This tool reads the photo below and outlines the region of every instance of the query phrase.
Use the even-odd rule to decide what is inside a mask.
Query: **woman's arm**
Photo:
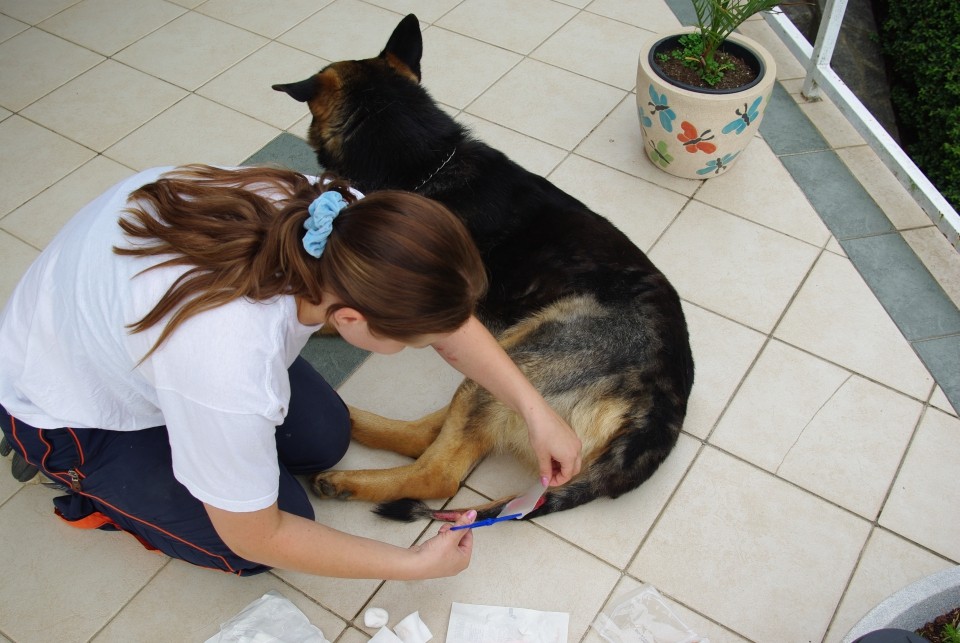
[[[450,524],[444,524],[437,535],[421,544],[405,548],[339,531],[302,517],[279,510],[276,503],[266,509],[250,512],[231,512],[204,504],[215,530],[229,548],[240,557],[267,566],[331,577],[409,580],[452,576],[464,570],[470,562],[473,540],[471,529],[450,531]],[[477,514],[468,511],[456,524],[470,524]]]
[[[475,317],[471,317],[460,329],[432,344],[436,351],[456,369],[485,388],[501,402],[521,415],[527,424],[532,447],[537,457],[541,476],[554,486],[563,484],[579,472],[581,465],[581,442],[575,432],[546,402],[490,333]]]

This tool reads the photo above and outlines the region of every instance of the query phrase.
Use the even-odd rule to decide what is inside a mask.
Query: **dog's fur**
[[[686,325],[677,292],[640,249],[608,221],[544,179],[521,168],[502,153],[473,138],[429,97],[419,83],[422,40],[416,16],[401,20],[378,58],[333,63],[305,81],[273,86],[309,106],[313,118],[308,137],[323,167],[349,179],[363,192],[390,188],[416,191],[441,202],[464,220],[479,247],[492,284],[477,313],[534,385],[577,432],[583,442],[582,472],[563,486],[551,489],[531,517],[574,507],[602,496],[616,497],[635,488],[652,475],[674,446],[683,422],[694,375]],[[448,407],[414,422],[394,421],[352,408],[353,437],[362,443],[417,458],[413,464],[392,469],[322,472],[312,478],[318,495],[380,502],[377,512],[396,519],[427,517],[452,520],[463,510],[432,511],[416,499],[451,497],[478,461],[491,452],[510,452],[537,468],[523,420],[468,379],[460,386]],[[481,518],[497,515],[509,497],[477,507]]]

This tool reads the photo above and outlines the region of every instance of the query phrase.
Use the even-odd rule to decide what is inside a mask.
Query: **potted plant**
[[[776,67],[772,55],[756,42],[733,31],[753,14],[775,7],[782,0],[691,0],[697,16],[697,25],[653,37],[641,48],[637,77],[637,103],[645,152],[654,164],[669,173],[686,178],[705,179],[724,173],[739,156],[756,132],[770,98],[776,78]]]

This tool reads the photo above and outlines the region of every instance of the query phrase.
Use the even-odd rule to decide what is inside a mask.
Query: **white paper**
[[[567,643],[569,620],[569,613],[539,611],[522,608],[464,604],[453,602],[446,643]]]
[[[425,643],[432,638],[432,634],[420,617],[418,610],[404,618],[401,622],[394,626],[393,630],[403,643]]]
[[[370,639],[368,643],[404,643],[401,639],[396,636],[393,631],[384,626]]]
[[[305,615],[290,601],[276,591],[271,590],[245,607],[240,613],[221,625],[221,631],[205,643],[329,643],[320,630],[311,624]]]

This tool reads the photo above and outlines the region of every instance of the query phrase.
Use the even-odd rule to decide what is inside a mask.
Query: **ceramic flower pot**
[[[663,75],[655,63],[656,55],[674,47],[677,39],[695,28],[688,28],[669,34],[660,34],[649,40],[641,50],[637,76],[637,104],[645,153],[656,166],[673,175],[691,179],[706,179],[725,173],[742,153],[756,133],[769,101],[776,78],[775,62],[770,54],[756,42],[739,34],[732,34],[723,45],[723,49],[744,59],[757,71],[757,78],[748,85],[730,90],[707,90],[680,83]]]

